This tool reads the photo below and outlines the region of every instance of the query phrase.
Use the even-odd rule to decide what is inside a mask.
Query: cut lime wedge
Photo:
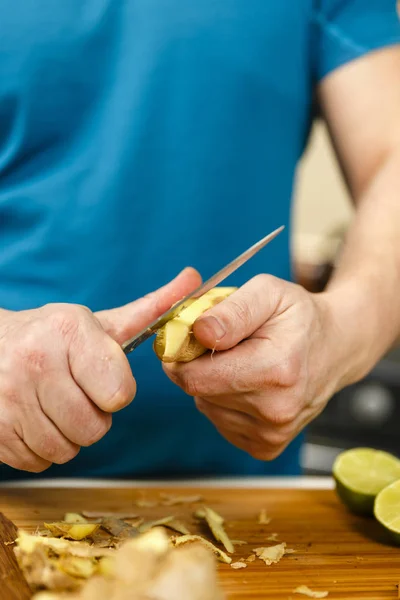
[[[397,544],[400,544],[400,480],[398,480],[383,489],[376,497],[374,505],[374,515],[377,520],[388,532]]]
[[[333,466],[333,474],[336,484],[336,492],[346,506],[355,513],[373,515],[374,501],[379,492],[400,478],[400,460],[386,452],[369,448],[355,448],[342,453],[337,457]]]

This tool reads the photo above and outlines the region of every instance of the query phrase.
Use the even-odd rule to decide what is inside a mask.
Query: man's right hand
[[[200,284],[200,275],[192,269],[186,269],[174,280],[159,290],[121,308],[94,313],[82,306],[67,304],[49,304],[38,309],[16,312],[0,310],[0,461],[14,468],[39,473],[54,463],[63,464],[74,458],[82,446],[89,446],[102,438],[111,427],[111,414],[127,406],[135,396],[136,386],[127,358],[120,345],[139,331]]]

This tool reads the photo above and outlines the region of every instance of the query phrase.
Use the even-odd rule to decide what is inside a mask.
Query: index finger
[[[136,391],[136,384],[127,358],[118,343],[106,334],[95,318],[91,317],[86,319],[73,339],[68,350],[68,358],[71,375],[77,384],[94,403],[102,410],[106,412],[115,412],[128,405],[134,398]]]

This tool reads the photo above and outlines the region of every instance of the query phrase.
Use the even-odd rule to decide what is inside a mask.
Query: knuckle
[[[5,410],[1,416],[0,423],[0,444],[1,448],[5,448],[12,447],[16,442],[20,441],[17,431],[13,424],[12,418],[7,414]]]
[[[74,459],[78,454],[80,450],[79,446],[75,446],[71,445],[71,446],[64,450],[60,449],[59,453],[57,458],[52,461],[56,464],[64,464]]]
[[[91,313],[86,307],[78,305],[61,304],[53,307],[50,319],[52,327],[55,330],[63,336],[69,338],[75,336],[84,319]]]
[[[252,320],[252,316],[250,308],[250,303],[247,303],[242,300],[240,301],[236,299],[233,295],[227,303],[229,307],[229,312],[232,318],[232,321],[236,323],[242,329],[246,331],[251,327]]]
[[[206,414],[207,410],[207,406],[208,404],[206,400],[200,397],[196,397],[195,395],[194,400],[197,410],[203,414]]]
[[[44,460],[36,459],[32,459],[26,458],[20,462],[17,468],[21,469],[21,470],[33,473],[40,473],[46,471],[50,467],[52,463]]]
[[[22,439],[17,433],[10,418],[8,418],[6,412],[1,415],[0,426],[0,460],[13,468],[28,472],[37,473],[42,472],[51,466],[51,462],[45,460],[26,448],[21,452],[21,447]]]
[[[252,279],[261,287],[268,288],[275,279],[274,277],[266,273],[261,273],[257,275]]]
[[[81,445],[87,447],[92,445],[97,442],[101,439],[107,434],[111,427],[112,423],[112,416],[108,414],[104,414],[91,426],[91,430],[83,441]]]
[[[22,471],[34,473],[40,473],[51,467],[51,462],[43,459],[27,451],[21,454],[22,453],[18,451],[14,453],[15,447],[11,442],[7,444],[3,443],[0,452],[0,458],[3,463],[11,467]]]
[[[60,311],[52,315],[51,320],[52,327],[59,333],[64,337],[69,337],[75,334],[78,328],[78,320],[71,314]]]
[[[132,375],[122,377],[118,386],[114,393],[110,397],[107,403],[107,410],[111,412],[115,412],[125,407],[132,401],[135,396],[136,392],[136,383]]]
[[[277,406],[277,404],[267,407],[263,415],[264,421],[265,421],[274,426],[286,426],[291,424],[296,418],[299,412],[299,409],[296,403],[292,402],[283,403],[283,402]]]
[[[52,435],[47,434],[43,433],[38,441],[37,448],[34,450],[42,457],[53,462],[58,455],[59,447],[58,440]]]
[[[275,449],[280,447],[284,445],[289,441],[290,435],[289,431],[283,430],[262,430],[259,434],[259,439],[261,444],[265,447]]]
[[[199,378],[195,377],[190,373],[186,373],[182,372],[181,375],[181,383],[182,387],[186,394],[193,397],[200,396],[202,391],[201,381]]]
[[[17,404],[19,399],[19,395],[15,383],[9,380],[2,382],[1,391],[2,414],[10,409],[12,410]],[[1,427],[3,423],[1,421],[0,425]]]
[[[21,371],[39,375],[43,374],[47,366],[49,355],[48,351],[44,349],[42,339],[41,341],[39,330],[33,327],[26,329],[18,344],[12,348],[8,357],[7,362],[4,366],[9,373],[10,379],[6,384],[6,389],[2,388],[2,394],[10,396],[15,395],[15,381],[17,381]]]
[[[58,436],[51,433],[42,433],[37,442],[34,449],[37,455],[50,463],[63,464],[71,460],[77,455],[79,448],[71,444],[67,444]]]
[[[294,420],[296,413],[291,409],[285,409],[285,407],[282,407],[270,414],[270,423],[277,426],[282,426],[290,424]]]
[[[257,442],[252,442],[249,446],[248,452],[254,459],[264,461],[270,461],[277,457],[281,452],[281,447],[275,446],[266,446]]]
[[[48,359],[48,353],[45,351],[38,348],[27,348],[21,351],[21,358],[23,362],[24,367],[29,373],[34,374],[40,375],[45,372]]]
[[[281,387],[287,388],[294,387],[298,382],[301,376],[303,362],[299,353],[293,352],[278,364],[274,366],[270,373],[270,377]]]

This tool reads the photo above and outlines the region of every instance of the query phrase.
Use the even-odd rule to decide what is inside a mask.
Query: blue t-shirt
[[[52,302],[81,303],[95,311],[122,305],[169,281],[183,266],[194,265],[205,278],[275,227],[285,224],[287,229],[268,247],[227,281],[236,286],[262,271],[287,279],[291,278],[289,246],[292,188],[296,166],[306,144],[312,120],[313,92],[318,82],[335,68],[376,48],[400,42],[400,30],[394,0],[252,0],[203,0],[195,2],[184,0],[16,0],[0,3],[0,307],[21,310]],[[106,437],[65,466],[53,466],[45,475],[125,476],[130,477],[298,473],[301,437],[277,459],[269,463],[257,461],[227,443],[195,408],[192,400],[167,380],[149,342],[129,356],[139,389],[132,406],[115,415],[113,427]],[[0,478],[23,475],[3,466]]]

